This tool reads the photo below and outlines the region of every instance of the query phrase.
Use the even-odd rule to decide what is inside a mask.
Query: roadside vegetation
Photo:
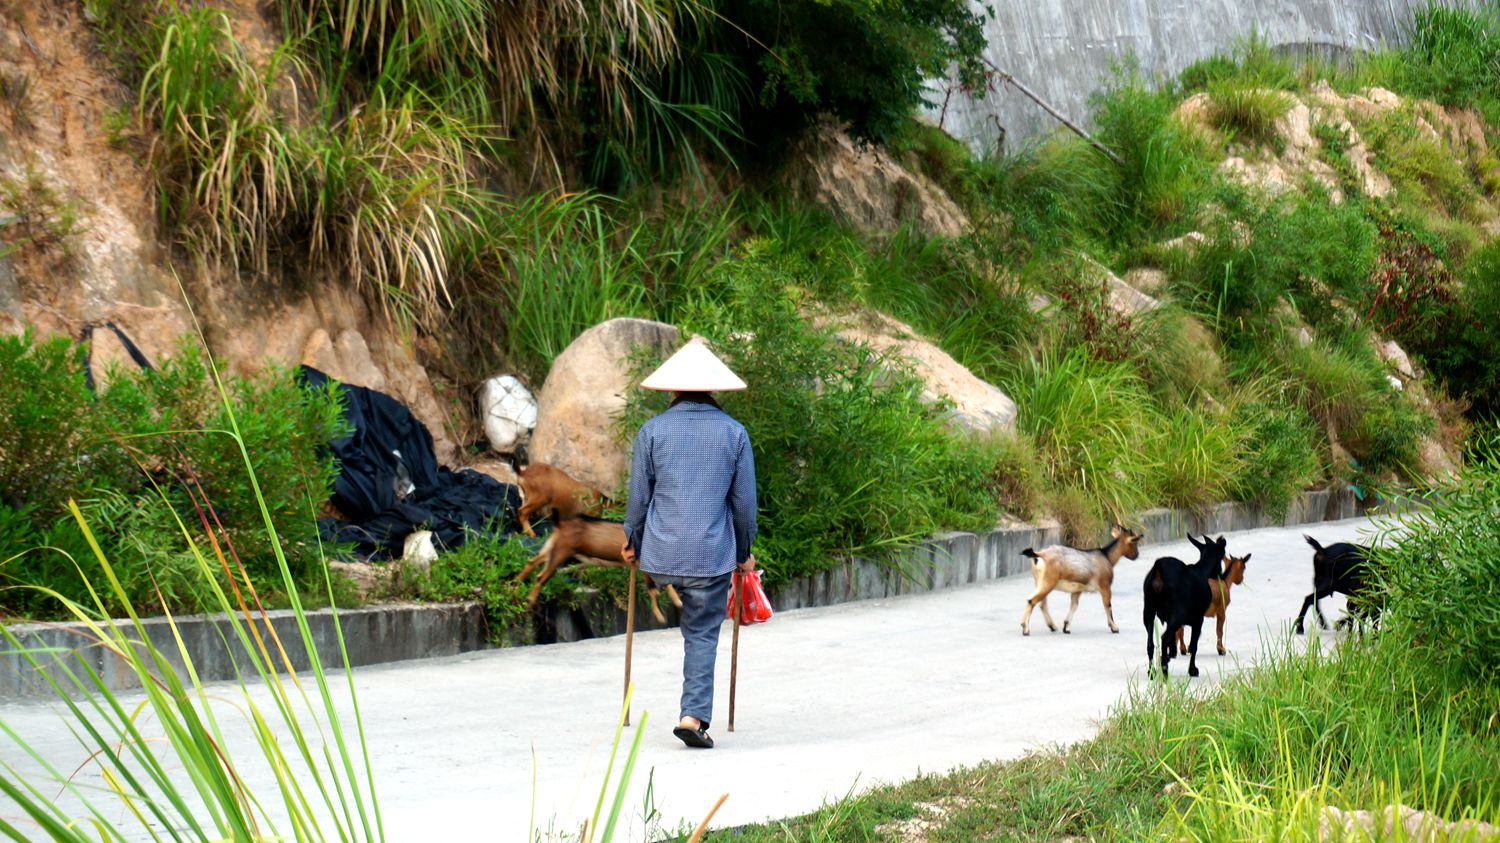
[[[1309,639],[1305,652],[1294,639],[1249,671],[1232,675],[1211,692],[1199,693],[1182,684],[1138,686],[1103,723],[1096,737],[1070,747],[869,789],[803,817],[709,834],[706,840],[789,841],[1151,840],[1478,839],[1473,829],[1431,827],[1436,837],[1383,831],[1382,811],[1399,804],[1453,823],[1471,820],[1500,825],[1500,684],[1495,667],[1500,664],[1500,603],[1491,584],[1500,572],[1500,534],[1492,514],[1500,503],[1500,454],[1493,440],[1479,446],[1462,476],[1440,485],[1440,504],[1380,543],[1376,561],[1384,603],[1379,631]],[[1345,821],[1328,810],[1373,815],[1376,823],[1333,838]]]

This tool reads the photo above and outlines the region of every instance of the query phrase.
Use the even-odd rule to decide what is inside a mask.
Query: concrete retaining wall
[[[338,617],[351,665],[358,666],[398,660],[457,654],[487,646],[483,605],[476,603],[374,606],[340,611]],[[68,654],[92,668],[112,690],[127,690],[141,685],[123,658],[97,643],[87,627],[78,623],[13,625],[10,629],[25,650],[37,651],[37,661],[52,666],[49,672],[63,687],[72,687],[64,672],[53,663],[53,654]],[[241,672],[254,675],[231,623],[222,616],[187,616],[176,618],[176,628],[199,676],[206,681],[233,678]],[[0,699],[51,695],[50,688],[25,657],[0,644]],[[342,664],[332,610],[322,609],[305,613],[320,662],[326,666]],[[268,612],[270,623],[296,670],[305,670],[310,665],[293,615],[288,609]],[[143,620],[144,636],[181,673],[183,666],[172,630],[164,617]],[[90,682],[76,660],[71,667],[85,683]],[[141,637],[131,628],[127,637],[136,641]]]
[[[1187,3],[1158,0],[1035,0],[1023,3],[990,3],[995,15],[988,19],[986,57],[1074,119],[1086,123],[1089,97],[1108,83],[1112,67],[1132,56],[1150,77],[1175,75],[1191,63],[1212,55],[1229,53],[1254,32],[1274,47],[1329,56],[1403,41],[1414,10],[1427,6],[1427,0],[1193,0]],[[1014,149],[1059,125],[1037,105],[1010,87],[1000,85],[977,100],[963,93],[939,91],[929,115],[979,150],[992,150],[1003,136],[1005,149]],[[1448,0],[1455,5],[1475,6],[1478,0]]]
[[[1059,542],[1057,527],[1030,526],[979,533],[944,533],[907,549],[891,563],[854,558],[824,572],[766,587],[775,607],[781,611],[938,590],[1030,572],[1020,550]],[[491,646],[481,603],[457,603],[429,605],[387,605],[340,611],[339,616],[351,665],[357,666],[408,659],[453,655]],[[1341,519],[1360,515],[1363,509],[1348,492],[1315,491],[1302,494],[1280,519],[1243,504],[1222,504],[1200,513],[1168,509],[1147,510],[1134,519],[1151,544],[1177,540],[1189,533],[1213,533]],[[546,607],[541,614],[496,635],[507,646],[571,641],[622,634],[626,616],[622,601],[596,591],[580,591],[575,605]],[[121,659],[89,640],[87,628],[80,624],[29,624],[10,627],[26,648],[77,654],[115,691],[140,685]],[[199,676],[206,681],[232,678],[249,669],[230,623],[221,617],[189,616],[176,621]],[[19,654],[0,652],[0,700],[51,694],[44,681]],[[306,614],[319,656],[325,667],[341,664],[331,610],[323,609]],[[307,668],[307,658],[290,611],[270,611],[271,622],[298,670]],[[145,620],[146,637],[180,669],[177,647],[164,618]],[[638,630],[662,626],[643,608],[636,617]],[[663,595],[661,602],[668,625],[676,624],[676,613]]]

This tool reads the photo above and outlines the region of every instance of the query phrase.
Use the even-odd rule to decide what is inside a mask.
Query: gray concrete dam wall
[[[1404,42],[1414,11],[1429,6],[1428,0],[1024,0],[993,0],[993,16],[988,20],[986,57],[994,66],[1010,74],[1075,121],[1087,123],[1089,97],[1108,83],[1112,67],[1132,56],[1148,79],[1173,76],[1192,63],[1212,55],[1229,53],[1255,33],[1273,47],[1335,55]],[[1051,132],[1059,123],[1034,102],[996,78],[982,98],[974,98],[941,81],[935,84],[937,105],[927,115],[979,151],[1014,150]],[[1477,6],[1480,0],[1448,0],[1450,5]]]

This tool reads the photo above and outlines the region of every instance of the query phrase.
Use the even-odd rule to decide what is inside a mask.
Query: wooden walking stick
[[[627,564],[629,580],[625,641],[624,676],[624,682],[623,699],[628,702],[630,693],[634,619],[636,599],[636,582],[638,571],[638,564]],[[630,726],[630,711],[627,704],[624,717],[624,725]]]
[[[733,593],[733,626],[731,656],[731,667],[728,712],[728,732],[734,733],[736,688],[737,682],[737,661],[739,634],[741,622],[741,613],[744,602],[743,585],[743,573],[736,569],[733,575],[732,585]]]

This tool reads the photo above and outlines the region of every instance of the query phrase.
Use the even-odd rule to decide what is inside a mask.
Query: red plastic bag
[[[735,572],[726,610],[726,616],[733,618],[738,583],[743,583],[744,596],[741,602],[741,609],[739,619],[741,625],[750,625],[769,621],[773,615],[772,606],[761,584],[760,570],[754,570],[747,572]]]

